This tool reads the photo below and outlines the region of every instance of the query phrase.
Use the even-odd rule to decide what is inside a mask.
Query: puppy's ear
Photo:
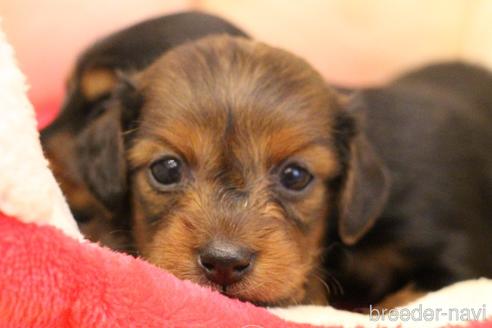
[[[79,161],[79,170],[84,181],[92,193],[110,210],[117,209],[124,201],[127,191],[127,170],[125,156],[125,131],[137,115],[140,106],[139,95],[133,85],[127,79],[122,81],[116,88],[111,99],[103,102],[90,118],[86,126],[77,137],[76,147]]]
[[[343,115],[351,115],[353,131],[349,141],[346,145],[347,156],[347,160],[345,164],[346,169],[346,173],[339,200],[339,217],[338,230],[340,237],[344,244],[348,245],[352,245],[356,243],[368,232],[382,212],[386,203],[389,194],[390,182],[388,172],[384,164],[375,151],[361,129],[362,121],[359,114],[353,108],[349,108],[349,112]]]

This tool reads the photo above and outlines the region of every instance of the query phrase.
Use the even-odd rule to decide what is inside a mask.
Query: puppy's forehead
[[[139,78],[145,104],[142,117],[141,130],[144,135],[164,142],[184,153],[190,160],[217,155],[230,145],[234,156],[255,159],[263,153],[268,153],[271,158],[263,160],[276,161],[310,144],[329,144],[334,115],[337,108],[335,96],[326,87],[320,75],[302,60],[284,51],[245,39],[221,36],[204,39],[172,50],[147,69]]]

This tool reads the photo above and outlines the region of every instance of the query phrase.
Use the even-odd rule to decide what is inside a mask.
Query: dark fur
[[[98,163],[91,160],[96,152],[104,152],[100,155],[114,158],[114,153],[103,144],[107,142],[116,146],[121,143],[104,136],[105,129],[90,132],[87,128],[100,115],[106,111],[116,87],[128,107],[139,108],[139,96],[132,96],[130,86],[124,81],[124,76],[137,72],[149,65],[158,57],[175,46],[210,35],[223,33],[236,36],[247,36],[244,32],[227,22],[216,17],[196,12],[188,12],[151,19],[125,29],[95,43],[80,56],[68,81],[66,98],[60,113],[54,122],[42,131],[41,140],[56,176],[67,197],[74,215],[86,236],[92,240],[102,242],[114,248],[132,252],[133,246],[128,233],[129,227],[127,196],[121,177],[110,171],[105,175],[97,186],[90,183],[86,176],[98,171]],[[82,84],[85,75],[89,75],[93,71],[102,71],[114,78],[114,84],[108,86],[95,95],[84,94]],[[98,146],[91,150],[78,146],[86,144],[86,138],[99,139]],[[129,117],[123,117],[129,128],[136,112],[128,111]]]
[[[478,67],[459,63],[446,63],[431,66],[409,73],[384,88],[363,90],[353,98],[352,112],[361,117],[361,128],[390,172],[391,182],[390,197],[376,224],[357,246],[336,248],[339,270],[333,270],[333,274],[345,286],[343,298],[367,300],[373,301],[379,299],[391,289],[395,290],[412,281],[416,288],[422,290],[434,290],[456,281],[492,275],[492,144],[492,74]],[[380,248],[385,254],[367,264],[364,259],[378,253]],[[385,248],[390,248],[400,259],[395,259]],[[390,269],[389,262],[399,263]],[[330,262],[329,253],[325,258]]]
[[[284,52],[245,39],[245,34],[222,20],[195,12],[165,17],[143,23],[102,40],[82,55],[69,83],[67,101],[59,118],[42,133],[42,139],[56,175],[85,234],[116,249],[134,251],[183,278],[209,284],[195,268],[193,248],[200,248],[218,234],[254,248],[263,255],[250,277],[226,294],[262,304],[324,303],[323,278],[330,287],[330,302],[340,306],[364,306],[378,301],[410,284],[417,290],[434,290],[455,281],[482,276],[492,276],[492,204],[492,76],[480,68],[457,63],[437,65],[408,74],[384,88],[364,90],[343,102],[306,63]],[[148,184],[145,171],[149,162],[161,152],[177,152],[186,159],[194,175],[211,176],[173,193],[156,193]],[[318,182],[301,196],[284,195],[261,179],[265,164],[274,171],[293,154],[311,165]],[[179,45],[208,35],[225,33],[236,37],[214,37]],[[304,140],[312,145],[298,149]]]

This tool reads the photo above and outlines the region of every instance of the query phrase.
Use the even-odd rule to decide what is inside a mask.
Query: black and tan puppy
[[[108,168],[105,159],[109,156],[116,156],[115,152],[121,145],[120,136],[110,139],[111,133],[104,137],[103,133],[93,135],[104,139],[95,141],[96,147],[91,150],[85,146],[93,131],[88,128],[95,125],[97,116],[107,111],[115,90],[124,83],[122,77],[131,75],[142,70],[156,60],[159,56],[178,45],[214,34],[223,34],[246,37],[245,33],[229,23],[216,17],[199,13],[191,12],[161,17],[146,21],[121,31],[95,43],[80,56],[67,84],[67,92],[61,112],[54,122],[42,131],[41,138],[46,153],[51,162],[51,166],[69,202],[72,211],[82,230],[89,239],[100,242],[116,249],[131,251],[133,247],[128,234],[129,228],[126,185],[122,188],[119,184],[121,172]],[[100,151],[104,157],[99,161],[87,151]],[[117,164],[118,157],[110,158],[113,164]],[[139,109],[135,107],[135,115],[139,114]],[[93,165],[90,170],[83,165]],[[106,146],[114,152],[107,151]],[[97,184],[91,183],[97,179]]]
[[[492,275],[492,76],[477,68],[459,64],[438,65],[406,76],[386,88],[363,91],[349,101],[342,101],[313,68],[290,53],[247,39],[242,32],[217,18],[195,13],[164,17],[127,29],[98,43],[81,57],[69,85],[66,104],[59,118],[41,136],[57,176],[82,229],[92,240],[98,240],[114,248],[131,251],[183,278],[220,290],[223,294],[264,305],[331,302],[343,306],[362,306],[378,301],[410,284],[417,290],[432,290],[457,280]]]

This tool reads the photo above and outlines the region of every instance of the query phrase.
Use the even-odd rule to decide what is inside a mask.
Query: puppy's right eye
[[[182,162],[178,159],[171,156],[167,156],[152,163],[150,167],[150,172],[155,183],[166,186],[174,185],[180,182],[182,177]]]

